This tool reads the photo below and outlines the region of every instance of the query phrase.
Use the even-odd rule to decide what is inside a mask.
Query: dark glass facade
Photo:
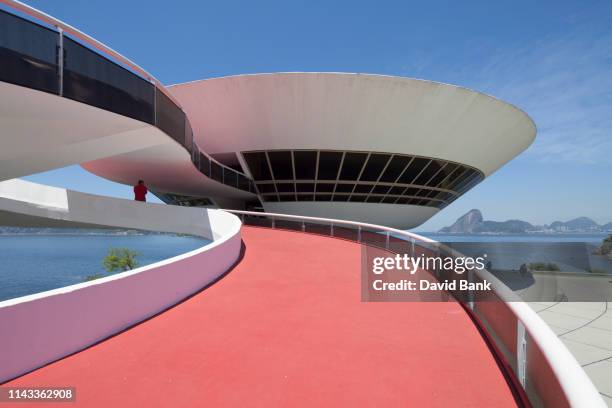
[[[67,35],[0,9],[0,80],[38,90],[48,92],[154,125],[172,138],[191,153],[192,162],[202,174],[224,184],[244,191],[255,192],[255,188],[251,180],[241,172],[219,163],[198,149],[193,140],[193,131],[183,110],[155,84]],[[278,158],[287,161],[286,157]]]
[[[405,204],[443,208],[483,179],[484,175],[478,170],[468,166],[439,159],[400,154],[368,152],[312,150],[243,151],[244,157],[254,179],[259,193],[264,201],[332,201]]]

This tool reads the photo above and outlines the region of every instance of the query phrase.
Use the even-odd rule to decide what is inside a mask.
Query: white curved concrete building
[[[412,228],[422,223],[528,147],[534,139],[537,128],[527,114],[511,105],[486,95],[460,87],[415,79],[374,75],[335,73],[278,73],[234,76],[198,81],[173,86],[168,89],[180,103],[192,127],[194,144],[220,162],[244,173],[256,183],[256,197],[247,197],[242,190],[219,192],[205,186],[206,182],[193,180],[193,170],[187,163],[188,159],[164,145],[136,151],[83,164],[91,172],[118,182],[130,184],[137,173],[159,192],[185,196],[205,197],[223,207],[242,208],[245,202],[272,212],[334,217],[406,228]],[[193,161],[208,176],[209,161]]]

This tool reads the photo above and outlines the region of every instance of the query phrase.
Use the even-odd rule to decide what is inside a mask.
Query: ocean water
[[[465,255],[476,257],[485,254],[493,269],[508,270],[518,270],[521,264],[525,264],[543,262],[556,264],[563,272],[612,274],[612,260],[605,256],[592,254],[602,243],[603,239],[610,235],[605,233],[589,234],[482,234],[475,235],[464,234],[419,233],[422,235],[446,244]]]
[[[191,236],[157,235],[94,235],[77,234],[73,235],[0,235],[0,301],[83,282],[88,275],[99,274],[108,275],[102,263],[110,247],[121,248],[129,248],[139,253],[137,266],[143,266],[169,258],[202,247],[211,241]]]

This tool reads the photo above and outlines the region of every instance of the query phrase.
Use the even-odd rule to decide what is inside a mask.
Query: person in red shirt
[[[137,201],[146,202],[146,195],[148,191],[147,187],[145,185],[143,180],[139,180],[137,185],[133,187],[135,198],[133,198]]]

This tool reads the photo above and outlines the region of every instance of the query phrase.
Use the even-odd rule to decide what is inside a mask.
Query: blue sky
[[[101,1],[95,2],[46,0],[28,3],[84,31],[138,63],[167,84],[233,74],[284,71],[346,71],[408,76],[461,85],[493,95],[516,105],[530,114],[538,126],[537,140],[528,150],[418,229],[437,230],[472,208],[481,208],[486,219],[500,220],[519,218],[538,224],[588,215],[600,223],[612,221],[612,4],[608,1],[344,1],[176,1],[171,3],[152,1]],[[97,178],[76,166],[27,177],[34,181],[116,196],[131,197],[131,188]]]

